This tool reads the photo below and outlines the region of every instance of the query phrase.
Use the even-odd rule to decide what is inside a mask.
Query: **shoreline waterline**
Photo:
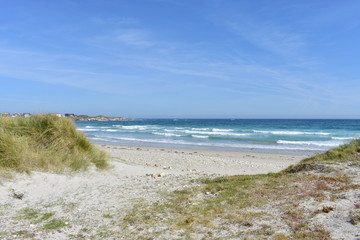
[[[118,143],[102,141],[94,140],[90,139],[92,143],[98,146],[104,146],[121,147],[129,147],[136,148],[141,147],[157,149],[169,149],[181,151],[181,150],[190,151],[194,151],[198,150],[218,152],[225,152],[248,153],[254,153],[276,155],[276,154],[283,155],[312,156],[318,154],[324,153],[326,151],[322,151],[296,150],[277,149],[277,150],[272,149],[250,148],[242,148],[220,147],[201,146],[185,145],[178,145],[155,143],[131,142],[120,142]]]
[[[94,143],[139,146],[169,147],[174,148],[207,149],[253,152],[292,154],[317,154],[346,143],[353,139],[360,138],[360,120],[316,120],[256,119],[142,119],[144,120],[128,121],[94,122],[89,121],[85,122],[76,122],[79,131],[83,131]]]

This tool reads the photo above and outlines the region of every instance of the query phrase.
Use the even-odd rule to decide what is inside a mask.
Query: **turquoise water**
[[[85,132],[90,139],[96,143],[127,145],[188,148],[213,149],[265,152],[294,153],[313,153],[322,152],[360,137],[360,120],[311,120],[247,119],[146,119],[142,120],[131,121],[91,122],[78,122],[76,123],[79,130]]]

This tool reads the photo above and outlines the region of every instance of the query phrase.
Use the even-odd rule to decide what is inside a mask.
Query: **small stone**
[[[358,204],[354,204],[355,208],[359,209],[360,207],[360,203],[356,203]]]
[[[334,210],[334,208],[330,206],[324,206],[321,211],[325,213],[328,213]]]
[[[350,215],[350,222],[354,225],[359,225],[360,223],[360,211],[353,211],[355,212],[351,212]]]

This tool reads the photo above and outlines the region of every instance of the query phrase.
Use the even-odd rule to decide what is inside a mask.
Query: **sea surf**
[[[79,131],[83,131],[94,143],[105,144],[165,147],[209,149],[224,150],[298,154],[323,152],[329,149],[346,143],[354,139],[360,138],[360,120],[350,120],[292,119],[140,119],[132,121],[96,121],[76,122]]]

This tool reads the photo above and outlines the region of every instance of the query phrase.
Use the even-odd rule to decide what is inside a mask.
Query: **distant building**
[[[65,115],[63,114],[56,114],[56,116],[61,117],[65,117]]]

